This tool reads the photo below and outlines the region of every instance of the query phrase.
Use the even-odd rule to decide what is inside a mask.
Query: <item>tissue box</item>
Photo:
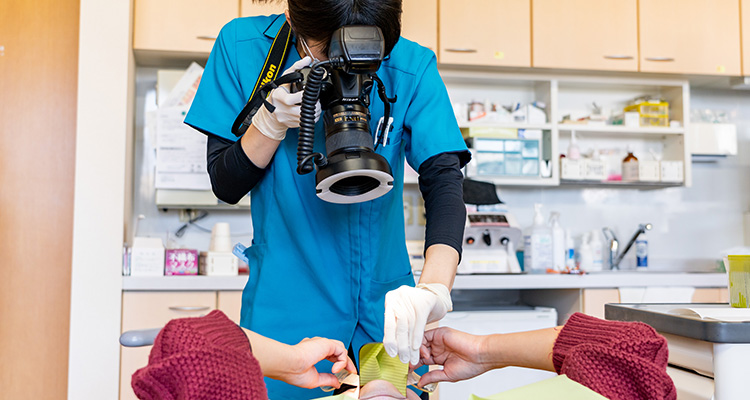
[[[238,275],[239,260],[232,253],[224,252],[201,252],[200,255],[199,271],[200,275],[215,276],[234,276]]]
[[[682,161],[661,161],[661,182],[684,182],[684,177],[683,173],[684,167]]]
[[[199,270],[198,265],[198,251],[191,249],[166,249],[166,257],[164,275],[170,276],[175,275],[197,275]]]
[[[638,165],[639,169],[639,180],[646,182],[656,182],[660,181],[660,161],[645,161],[641,160]]]
[[[135,237],[131,251],[130,272],[130,276],[164,276],[165,251],[161,238]]]
[[[574,180],[578,180],[582,179],[583,175],[582,171],[581,160],[574,160],[566,157],[560,159],[561,165],[561,178],[564,179]]]

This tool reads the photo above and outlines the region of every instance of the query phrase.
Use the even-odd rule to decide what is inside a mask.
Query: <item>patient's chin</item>
[[[382,380],[374,380],[361,387],[359,398],[361,400],[419,400],[419,397],[411,390],[407,389],[407,397],[405,397],[398,391],[394,385],[389,382]]]

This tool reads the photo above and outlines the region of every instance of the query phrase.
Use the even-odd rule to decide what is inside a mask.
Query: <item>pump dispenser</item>
[[[568,147],[568,150],[567,157],[572,160],[577,160],[581,158],[580,151],[579,147],[578,147],[576,135],[575,131],[571,131],[571,138],[570,143]]]
[[[533,225],[528,229],[524,237],[524,242],[525,246],[524,253],[524,267],[525,271],[533,273],[545,273],[547,268],[553,268],[553,248],[552,231],[550,227],[545,224],[542,212],[542,204],[536,203],[534,206],[535,210],[534,221]]]

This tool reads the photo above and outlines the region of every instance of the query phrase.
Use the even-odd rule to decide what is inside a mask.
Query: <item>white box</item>
[[[560,159],[561,165],[561,179],[575,180],[579,180],[583,178],[583,176],[581,164],[581,160],[574,160],[566,157]]]
[[[688,135],[690,139],[690,148],[692,154],[707,155],[737,155],[738,149],[737,130],[736,125],[732,124],[718,123],[690,123]]]
[[[627,127],[636,127],[634,128],[640,127],[640,114],[637,112],[625,112],[623,118],[623,125]]]
[[[606,180],[607,176],[607,170],[605,162],[603,160],[584,159],[580,160],[581,170],[582,179],[586,180],[601,181]]]
[[[130,271],[130,276],[164,276],[165,254],[165,250],[161,238],[135,237],[133,242],[133,246],[131,250]]]
[[[660,161],[645,161],[641,160],[639,163],[639,180],[646,182],[656,182],[660,181]]]
[[[239,259],[230,252],[209,252],[200,252],[199,274],[209,276],[234,276],[238,275]]]
[[[680,183],[684,181],[684,166],[682,161],[661,161],[661,181],[664,182],[680,182]]]

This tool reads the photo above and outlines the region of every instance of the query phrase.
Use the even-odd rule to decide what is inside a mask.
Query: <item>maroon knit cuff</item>
[[[197,333],[205,337],[208,344],[215,346],[238,351],[246,351],[251,349],[249,340],[240,327],[232,321],[220,310],[213,310],[208,314],[199,318],[188,318],[177,320],[187,325]]]
[[[556,372],[560,373],[564,360],[575,346],[582,344],[598,344],[611,347],[618,343],[631,341],[642,341],[648,339],[657,339],[658,343],[664,342],[663,351],[649,346],[648,354],[638,354],[654,361],[659,361],[663,358],[666,367],[666,342],[653,328],[643,323],[635,322],[607,321],[580,313],[574,313],[568,320],[562,329],[554,345],[553,352],[553,361]]]

